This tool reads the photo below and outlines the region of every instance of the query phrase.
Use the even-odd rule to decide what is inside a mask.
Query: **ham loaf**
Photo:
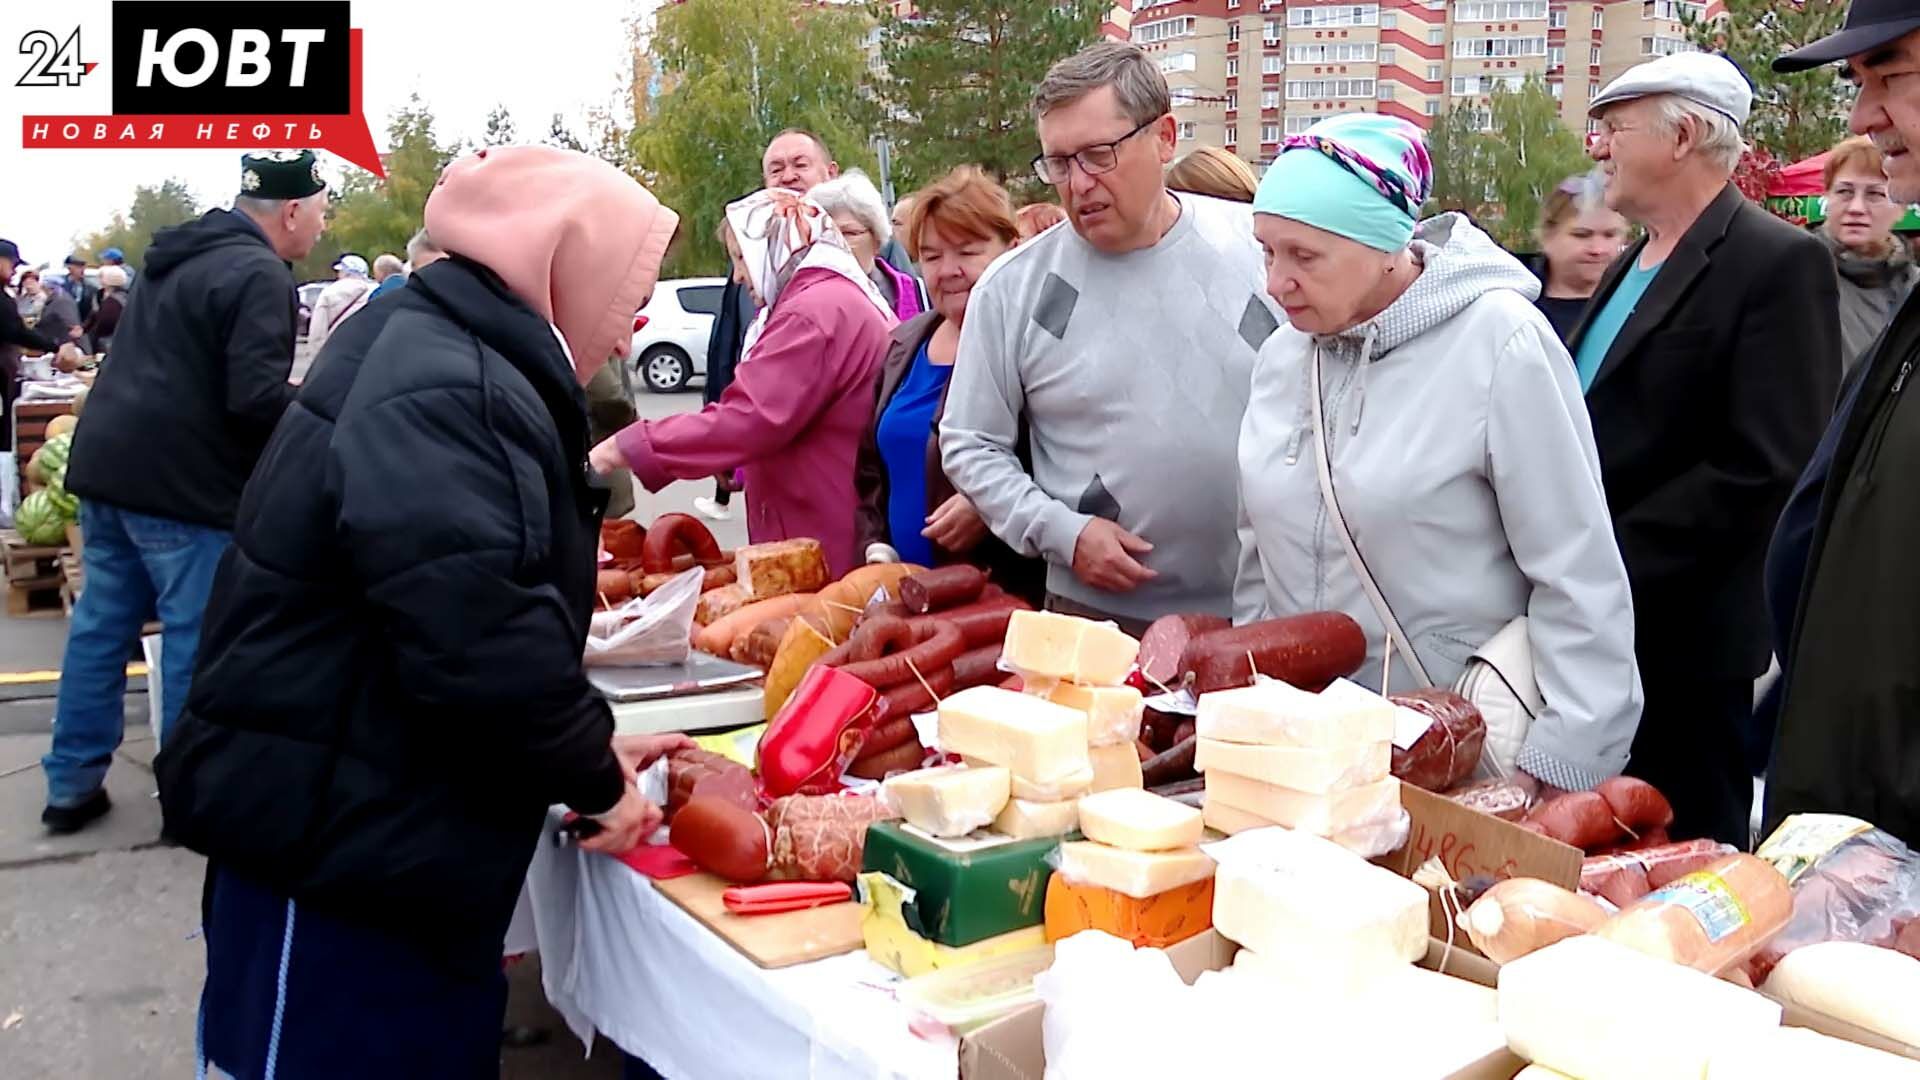
[[[1198,694],[1252,685],[1255,672],[1316,693],[1337,678],[1351,674],[1365,661],[1367,644],[1359,624],[1341,612],[1316,612],[1199,633],[1190,640],[1180,663],[1180,685]]]

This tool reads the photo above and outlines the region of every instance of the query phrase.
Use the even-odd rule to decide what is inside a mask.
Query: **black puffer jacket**
[[[243,487],[294,391],[287,381],[292,366],[297,302],[291,271],[251,220],[228,210],[212,210],[195,220],[159,233],[147,255],[145,284],[135,299],[131,294],[114,332],[113,355],[87,398],[87,432],[76,435],[66,484],[74,494],[138,512],[231,530]]]
[[[455,257],[431,266],[342,326],[269,444],[241,505],[238,530],[212,591],[191,696],[157,763],[167,830],[186,845],[317,908],[394,931],[477,975],[492,971],[548,804],[602,813],[621,797],[624,779],[610,748],[612,715],[585,679],[580,660],[593,602],[598,525],[606,492],[587,481],[585,401],[552,329],[483,268]]]

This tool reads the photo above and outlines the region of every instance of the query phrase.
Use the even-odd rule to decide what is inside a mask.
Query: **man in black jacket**
[[[86,260],[76,253],[68,256],[65,261],[66,276],[58,279],[50,279],[45,283],[50,287],[56,287],[67,293],[75,302],[81,323],[85,322],[92,314],[97,304],[99,288],[85,279]]]
[[[228,546],[242,489],[289,400],[296,303],[290,262],[308,254],[324,228],[327,194],[312,151],[246,154],[234,210],[217,210],[158,234],[147,254],[145,286],[131,297],[116,330],[114,355],[91,389],[83,427],[77,429],[66,484],[80,498],[86,586],[73,614],[58,694],[52,747],[43,761],[49,793],[42,821],[54,832],[74,832],[109,810],[105,774],[123,733],[124,666],[146,620],[157,616],[164,628],[160,677],[162,741],[188,695],[204,610],[216,566]]]
[[[11,411],[17,388],[20,351],[24,348],[42,352],[53,352],[59,343],[33,328],[26,325],[11,297],[0,296],[0,448],[11,448],[12,428]],[[0,284],[10,283],[21,259],[17,246],[10,240],[0,239]]]
[[[1674,835],[1712,837],[1744,848],[1749,842],[1752,784],[1743,747],[1754,679],[1766,669],[1770,652],[1761,573],[1767,537],[1830,413],[1839,373],[1831,358],[1839,348],[1836,289],[1830,260],[1819,241],[1749,203],[1728,180],[1743,148],[1739,127],[1750,109],[1751,92],[1740,70],[1719,56],[1685,52],[1633,68],[1602,91],[1591,106],[1600,128],[1593,152],[1606,176],[1606,202],[1649,232],[1611,268],[1568,343],[1587,393],[1605,487],[1634,595],[1637,653],[1647,700],[1627,771],[1660,787],[1675,808]]]
[[[1781,707],[1766,793],[1766,831],[1792,813],[1827,812],[1857,816],[1920,847],[1920,568],[1920,516],[1911,486],[1920,469],[1920,413],[1906,406],[1920,352],[1920,304],[1911,295],[1848,379],[1848,394],[1776,535],[1769,563],[1777,589],[1768,599],[1790,631],[1782,657]],[[1920,10],[1901,0],[1855,0],[1840,32],[1777,60],[1775,70],[1793,73],[1841,60],[1858,90],[1850,127],[1882,147],[1892,199],[1903,204],[1920,200]]]

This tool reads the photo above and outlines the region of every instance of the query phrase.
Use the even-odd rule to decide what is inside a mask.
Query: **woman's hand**
[[[631,778],[651,765],[660,757],[675,750],[695,748],[696,744],[689,736],[679,733],[617,735],[612,738],[612,748],[620,762],[624,773]]]
[[[922,535],[943,550],[956,553],[967,552],[983,541],[988,532],[984,522],[971,502],[963,495],[956,493],[940,505],[926,520]]]
[[[617,444],[616,438],[610,437],[591,449],[588,462],[595,473],[603,477],[629,467],[629,463]]]

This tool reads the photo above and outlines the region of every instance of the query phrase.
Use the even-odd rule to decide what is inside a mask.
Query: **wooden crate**
[[[22,580],[9,580],[6,587],[6,613],[10,618],[63,616],[66,610],[62,594],[63,578],[56,574],[46,578]]]
[[[60,574],[59,557],[68,550],[64,545],[29,545],[15,530],[0,530],[0,564],[9,583],[20,583],[51,578],[57,580]]]

